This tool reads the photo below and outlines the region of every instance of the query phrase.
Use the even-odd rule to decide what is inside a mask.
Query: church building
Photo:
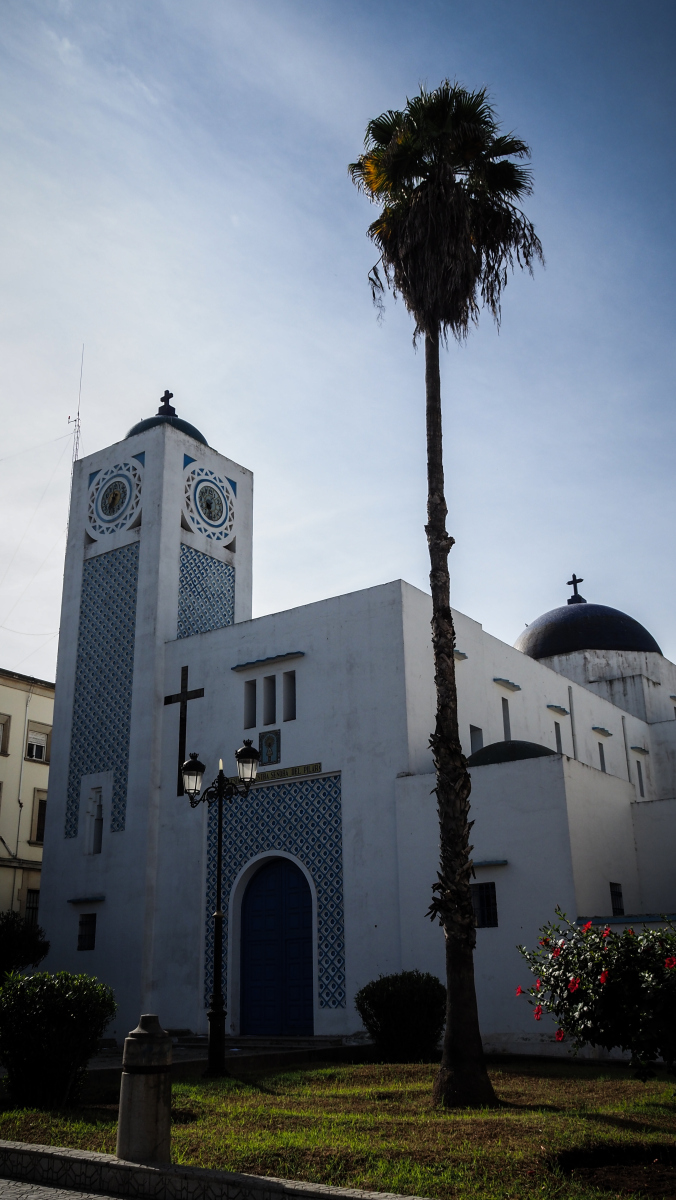
[[[45,968],[88,972],[113,986],[120,1010],[110,1033],[120,1042],[142,1012],[156,1012],[165,1027],[205,1033],[214,959],[216,805],[191,807],[182,787],[180,764],[194,751],[206,765],[205,785],[216,776],[221,758],[227,775],[236,774],[234,751],[249,737],[261,754],[258,780],[247,797],[226,804],[223,840],[223,987],[232,1035],[347,1035],[361,1029],[353,998],[360,987],[380,974],[416,968],[444,977],[443,930],[425,918],[438,865],[438,830],[429,739],[435,708],[429,595],[400,580],[252,620],[253,477],[250,471],[211,448],[198,430],[176,415],[167,392],[157,415],[136,424],[126,438],[75,463],[63,595],[40,911],[51,948]],[[455,612],[460,730],[471,769],[477,990],[484,1045],[493,1051],[555,1052],[554,1025],[515,998],[515,986],[529,981],[516,944],[534,945],[539,928],[559,904],[570,917],[636,925],[676,911],[676,669],[647,630],[626,614],[582,598],[574,575],[572,597],[527,627],[513,648],[486,633],[477,621]]]

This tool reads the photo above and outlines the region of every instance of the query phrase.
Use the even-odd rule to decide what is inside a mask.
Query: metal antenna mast
[[[84,348],[84,342],[82,348],[78,398],[77,414],[74,418],[68,417],[68,423],[74,425],[74,435],[73,444],[72,465],[74,466],[79,454],[81,429],[80,414],[81,396],[83,372]]]

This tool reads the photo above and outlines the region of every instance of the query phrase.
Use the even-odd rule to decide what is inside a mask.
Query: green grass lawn
[[[501,1103],[499,1109],[476,1112],[435,1110],[430,1101],[434,1065],[332,1065],[244,1074],[238,1080],[174,1084],[172,1156],[177,1163],[451,1200],[526,1200],[531,1197],[676,1196],[676,1095],[673,1077],[662,1076],[644,1085],[623,1068],[521,1060],[492,1065],[491,1076]],[[70,1112],[0,1111],[0,1138],[115,1152],[116,1108],[102,1094]],[[567,1176],[571,1155],[605,1152],[610,1164],[603,1167],[596,1158]],[[646,1165],[631,1165],[642,1157]]]

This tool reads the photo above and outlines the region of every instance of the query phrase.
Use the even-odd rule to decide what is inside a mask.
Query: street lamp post
[[[205,767],[199,760],[197,753],[192,753],[182,768],[183,786],[193,808],[203,801],[210,805],[216,801],[218,805],[217,857],[216,880],[216,908],[214,914],[214,950],[213,983],[208,1014],[208,1064],[206,1075],[216,1077],[228,1074],[225,1065],[225,1024],[226,1014],[222,989],[222,943],[224,914],[222,910],[222,856],[223,800],[231,801],[235,797],[245,798],[255,780],[260,754],[246,738],[243,746],[235,753],[239,783],[229,782],[224,773],[221,759],[217,778],[200,794]]]

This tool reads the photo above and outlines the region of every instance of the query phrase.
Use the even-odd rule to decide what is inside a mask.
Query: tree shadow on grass
[[[639,1120],[619,1117],[604,1113],[579,1111],[574,1113],[575,1119],[635,1133],[651,1134],[651,1133],[664,1135],[665,1131],[664,1127]]]

